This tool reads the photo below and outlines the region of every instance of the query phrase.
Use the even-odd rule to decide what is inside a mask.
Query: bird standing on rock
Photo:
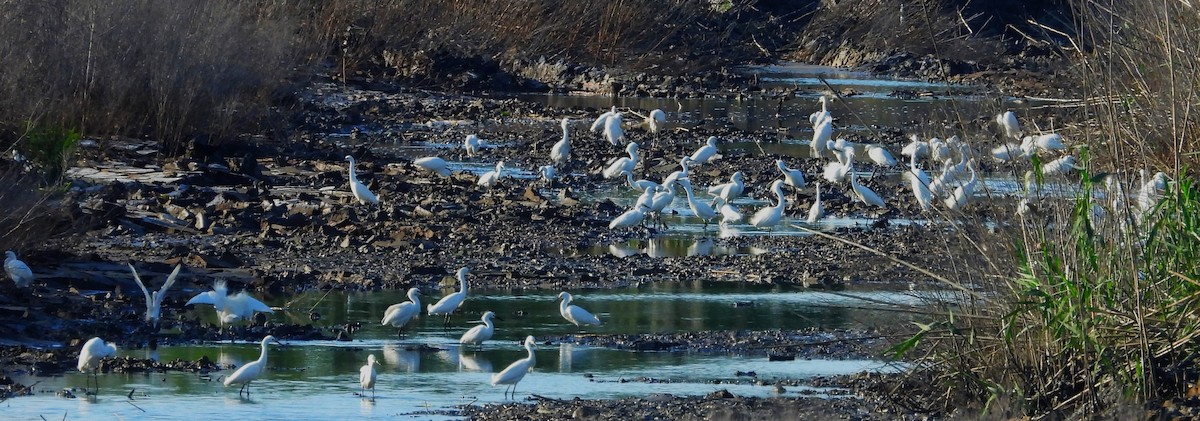
[[[482,143],[480,139],[474,134],[469,134],[466,138],[464,142],[464,148],[468,156],[473,156],[479,153],[480,148],[482,147]]]
[[[355,198],[362,204],[370,203],[377,204],[379,199],[371,192],[367,186],[359,181],[356,175],[355,164],[356,164],[354,158],[350,155],[348,155],[344,158],[349,161],[349,175],[351,191]]]
[[[6,252],[5,269],[7,274],[14,282],[18,288],[24,288],[29,286],[34,279],[33,272],[23,261],[19,260],[14,252],[10,250]]]
[[[570,120],[567,118],[563,118],[561,124],[563,132],[562,139],[554,144],[551,149],[550,158],[553,163],[564,167],[568,162],[570,158],[571,146],[569,135],[569,130]]]
[[[423,157],[413,161],[413,164],[422,169],[436,173],[443,177],[451,176],[451,171],[448,169],[446,161],[439,157]]]

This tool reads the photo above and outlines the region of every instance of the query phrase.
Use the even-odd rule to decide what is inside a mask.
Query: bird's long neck
[[[418,308],[420,307],[421,303],[418,295],[414,293],[409,293],[408,297],[413,304]]]
[[[260,356],[257,361],[260,364],[265,364],[268,359],[268,343],[265,339],[261,344],[261,351]]]
[[[570,295],[566,295],[560,303],[560,310],[566,311],[565,310],[569,307],[571,300],[572,302],[572,298]]]
[[[784,199],[785,201],[785,196],[782,188],[780,184],[776,184],[773,188],[773,190],[777,197],[778,201],[776,207],[781,208],[785,206]]]
[[[350,165],[349,166],[349,177],[351,181],[358,181],[355,168],[356,164],[353,158],[350,158],[349,161]]]
[[[569,130],[568,126],[564,124],[562,127],[563,132],[563,136],[562,141],[567,142],[569,142]]]
[[[530,360],[531,365],[535,363],[536,361],[535,354],[533,350],[532,345],[526,341],[525,346],[525,347],[528,353],[528,357],[527,358],[529,362]]]
[[[483,321],[484,325],[489,329],[494,329],[494,323],[490,317],[487,317],[483,319]]]
[[[466,293],[468,289],[468,283],[467,285],[466,275],[461,275],[463,276],[459,276],[460,290],[461,293]]]

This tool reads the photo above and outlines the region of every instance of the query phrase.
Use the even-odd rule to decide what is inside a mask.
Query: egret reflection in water
[[[382,349],[383,358],[389,367],[395,367],[400,371],[411,373],[416,373],[420,372],[420,362],[421,356],[419,351],[411,350],[402,345],[389,344],[384,346]]]

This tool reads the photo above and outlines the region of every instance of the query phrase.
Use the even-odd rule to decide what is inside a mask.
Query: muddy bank
[[[797,359],[878,359],[893,342],[894,335],[876,331],[813,328],[809,329],[789,331],[772,330],[768,331],[705,331],[626,335],[594,335],[582,334],[561,336],[549,339],[549,343],[570,343],[642,352],[673,352],[712,353],[765,356],[774,361],[784,361]]]

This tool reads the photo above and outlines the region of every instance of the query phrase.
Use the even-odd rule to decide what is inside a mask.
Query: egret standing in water
[[[687,200],[690,208],[697,217],[701,218],[704,224],[704,228],[706,231],[710,220],[715,219],[718,215],[716,211],[707,203],[696,199],[691,183],[688,180],[684,179],[677,182],[682,185],[685,191]]]
[[[705,145],[696,150],[690,157],[691,159],[691,163],[697,166],[701,165],[710,161],[722,157],[718,154],[717,145],[717,138],[714,136],[710,136],[707,140]]]
[[[173,284],[182,267],[182,264],[177,264],[174,269],[168,276],[162,287],[159,290],[152,293],[147,289],[135,268],[130,261],[128,265],[133,275],[134,279],[143,292],[146,301],[147,309],[144,320],[157,326],[160,314],[161,305],[167,291]]]
[[[524,342],[524,346],[528,353],[528,357],[515,361],[499,373],[493,375],[491,381],[492,386],[502,385],[510,385],[512,390],[512,395],[515,400],[515,386],[535,364],[536,360],[533,348],[535,344],[534,336],[527,336]],[[509,396],[509,387],[505,388],[505,397]]]
[[[811,206],[807,215],[806,222],[809,224],[814,224],[820,220],[824,215],[823,204],[822,204],[820,184],[818,181],[815,185],[816,194],[814,202]]]
[[[604,178],[608,179],[615,178],[621,175],[623,171],[633,173],[639,161],[638,148],[638,143],[631,143],[625,147],[629,156],[616,159],[603,171]]]
[[[562,292],[557,296],[560,300],[560,313],[564,319],[572,323],[578,327],[585,325],[597,325],[601,324],[600,320],[594,315],[581,307],[571,304],[573,297],[569,292]]]
[[[351,191],[355,198],[362,204],[370,203],[377,204],[379,199],[369,190],[367,186],[358,180],[355,169],[356,163],[354,159],[351,155],[348,155],[344,158],[349,161],[349,175]]]
[[[491,339],[494,333],[494,328],[493,319],[496,315],[491,311],[486,311],[481,318],[482,324],[472,328],[463,334],[460,339],[460,344],[465,345],[480,345],[484,342]]]
[[[727,202],[731,202],[742,195],[745,187],[744,182],[744,174],[740,171],[736,171],[730,178],[730,182],[716,185],[709,187],[708,192],[723,199]]]
[[[410,288],[406,294],[410,301],[392,305],[387,308],[381,321],[381,325],[389,325],[398,328],[398,336],[402,334],[404,327],[415,317],[419,315],[420,309],[420,301],[419,296],[420,292],[418,288]]]
[[[802,171],[789,168],[782,159],[776,159],[776,165],[784,178],[785,184],[794,188],[801,188],[806,186],[806,181]]]
[[[96,378],[96,387],[95,391],[87,391],[84,393],[93,395],[98,394],[99,387],[98,378],[99,363],[101,359],[114,356],[117,349],[115,344],[111,343],[105,343],[100,337],[94,337],[86,342],[83,346],[78,357],[77,369],[85,374],[85,384],[87,381],[87,376],[89,369]],[[87,389],[87,384],[84,388]]]
[[[5,269],[7,274],[14,282],[18,288],[28,287],[34,281],[34,276],[31,270],[23,261],[19,260],[14,252],[10,250],[6,252]]]
[[[772,184],[771,189],[775,194],[777,198],[777,203],[773,206],[762,208],[753,215],[749,222],[754,226],[760,228],[769,228],[773,230],[773,227],[781,222],[784,210],[786,206],[786,199],[783,190],[784,180],[775,180]]]
[[[645,214],[649,210],[647,205],[639,203],[632,209],[623,213],[609,222],[609,229],[630,228],[642,224],[645,218]],[[653,191],[657,187],[647,188],[647,192]]]
[[[886,207],[885,203],[878,194],[869,188],[858,183],[856,175],[851,168],[850,175],[850,184],[856,196],[864,203],[880,207]]]
[[[367,363],[360,368],[359,378],[360,386],[360,396],[365,397],[365,390],[369,388],[372,392],[371,400],[375,399],[375,385],[377,377],[377,373],[374,366],[379,364],[374,355],[370,354],[367,359]]]
[[[545,165],[540,167],[539,168],[539,173],[543,181],[545,181],[548,185],[552,184],[557,175],[554,165]]]
[[[467,276],[470,270],[466,267],[462,267],[457,272],[456,277],[459,282],[460,290],[456,292],[449,294],[440,299],[437,303],[427,306],[427,312],[430,316],[435,315],[444,315],[444,325],[448,325],[452,313],[458,309],[466,299],[468,294],[468,289]]]
[[[259,359],[245,364],[224,380],[223,384],[227,387],[234,384],[241,384],[239,391],[239,398],[244,390],[247,398],[250,396],[248,385],[262,374],[266,367],[268,359],[268,343],[273,342],[282,346],[283,344],[270,335],[267,335],[261,342],[261,349]]]
[[[551,149],[550,156],[552,162],[557,165],[564,166],[567,164],[570,158],[571,146],[569,135],[569,128],[570,122],[569,118],[562,118],[561,125],[563,133],[562,139],[554,144]]]
[[[219,321],[223,324],[233,323],[242,319],[250,319],[256,312],[273,313],[272,309],[264,303],[256,299],[243,291],[233,296],[227,296],[228,289],[225,280],[218,280],[214,285],[214,290],[198,294],[189,300],[185,305],[202,304],[213,305],[218,314]]]

